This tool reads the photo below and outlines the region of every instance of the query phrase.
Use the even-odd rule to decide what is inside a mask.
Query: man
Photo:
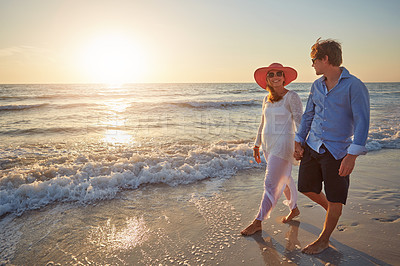
[[[320,205],[327,211],[323,229],[318,239],[304,248],[303,252],[309,254],[317,254],[329,247],[329,239],[338,222],[343,206],[346,202],[349,185],[349,177],[354,167],[357,156],[366,154],[367,150],[365,146],[368,135],[369,123],[369,95],[366,86],[345,68],[340,66],[342,62],[341,44],[332,40],[318,40],[311,48],[312,65],[318,75],[324,75],[313,83],[302,120],[295,138],[295,148],[294,157],[301,162],[299,170],[298,190]],[[324,183],[325,195],[322,191],[322,183]]]

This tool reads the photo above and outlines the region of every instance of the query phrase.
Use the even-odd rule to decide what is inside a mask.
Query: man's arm
[[[357,155],[347,154],[343,159],[341,163],[341,165],[339,169],[339,175],[341,176],[345,176],[350,175],[354,168],[356,159],[359,156]]]
[[[315,106],[312,99],[313,92],[314,88],[314,84],[313,84],[308,98],[304,114],[303,114],[299,127],[297,128],[297,132],[295,136],[295,146],[294,157],[296,160],[300,160],[302,158],[304,149],[303,149],[302,145],[304,145],[308,134],[311,128],[311,125],[314,117],[315,111]]]
[[[354,135],[352,144],[348,147],[348,154],[359,155],[363,155],[367,153],[367,150],[365,146],[368,137],[370,114],[370,109],[369,94],[367,89],[365,85],[359,80],[356,81],[350,89],[351,102],[350,102],[353,115],[354,131]]]
[[[347,153],[348,153],[343,159],[339,171],[339,176],[346,176],[351,174],[354,168],[356,159],[359,155],[363,155],[367,153],[366,144],[369,128],[370,110],[369,95],[368,91],[364,84],[360,81],[359,81],[351,87],[351,106],[353,114],[354,128],[354,134],[353,143],[349,147]]]

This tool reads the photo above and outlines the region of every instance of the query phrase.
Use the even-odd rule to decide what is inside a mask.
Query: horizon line
[[[38,82],[16,83],[0,83],[0,85],[110,85],[108,86],[116,85],[123,86],[121,85],[136,84],[250,84],[252,83],[257,84],[255,81],[253,82],[130,82],[117,84],[107,83],[97,82],[99,83],[93,82],[44,82],[42,83]],[[363,83],[400,83],[400,81],[363,81]],[[312,83],[315,81],[304,81],[300,82],[292,82],[290,83],[297,84]]]

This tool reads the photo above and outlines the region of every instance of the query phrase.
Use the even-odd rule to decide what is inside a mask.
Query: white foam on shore
[[[37,209],[55,202],[73,202],[88,203],[98,200],[114,198],[123,189],[135,189],[142,185],[162,183],[172,186],[191,183],[209,178],[224,178],[231,177],[239,170],[254,167],[252,152],[248,143],[234,143],[220,142],[208,146],[190,145],[183,145],[171,147],[163,151],[157,150],[132,154],[128,156],[120,151],[110,155],[107,150],[99,152],[89,152],[73,153],[66,155],[61,152],[57,154],[47,154],[48,158],[40,159],[44,155],[39,152],[33,154],[31,159],[37,161],[31,165],[25,153],[25,159],[29,162],[18,167],[9,167],[7,174],[0,179],[0,216],[9,213],[21,214],[27,210]],[[4,164],[3,168],[7,168],[7,163],[12,165],[12,160]],[[19,166],[24,158],[17,158]]]
[[[394,125],[381,125],[380,126],[374,125],[370,127],[368,139],[366,147],[369,151],[373,151],[380,150],[384,148],[391,149],[400,149],[400,124]]]

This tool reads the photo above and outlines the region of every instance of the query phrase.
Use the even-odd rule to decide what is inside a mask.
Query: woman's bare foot
[[[251,235],[257,232],[262,230],[262,228],[261,221],[257,220],[254,220],[253,223],[248,226],[248,227],[241,231],[241,234],[247,236]]]
[[[290,213],[285,217],[282,220],[283,223],[286,223],[291,221],[292,219],[300,214],[300,212],[297,206],[296,208],[292,209]]]
[[[306,246],[302,251],[303,253],[310,254],[316,254],[320,253],[329,247],[329,240],[326,241],[326,240],[317,239],[316,241]]]

